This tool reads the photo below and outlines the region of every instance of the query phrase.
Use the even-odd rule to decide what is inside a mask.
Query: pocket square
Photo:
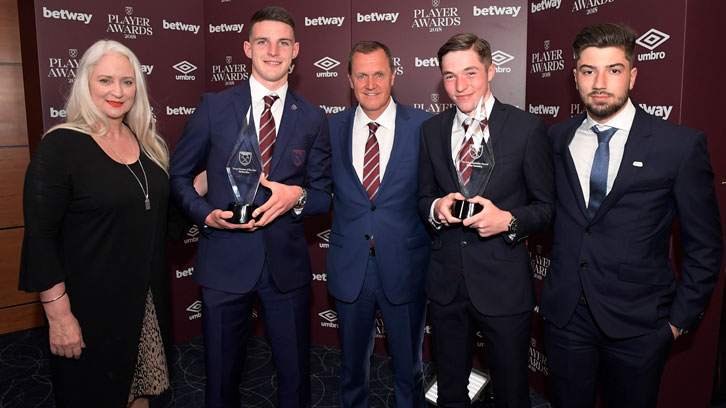
[[[634,167],[643,167],[643,162],[639,161],[634,161],[633,164]]]

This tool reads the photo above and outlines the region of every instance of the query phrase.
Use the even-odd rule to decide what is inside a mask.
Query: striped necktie
[[[368,122],[369,131],[369,135],[365,146],[363,180],[363,185],[370,200],[373,202],[380,186],[379,167],[379,148],[376,136],[376,132],[379,126],[376,122]]]
[[[260,123],[259,144],[263,169],[263,171],[268,178],[269,176],[271,160],[274,149],[274,145],[276,137],[276,130],[275,121],[270,108],[279,97],[277,95],[271,94],[264,97],[265,106],[260,119]]]

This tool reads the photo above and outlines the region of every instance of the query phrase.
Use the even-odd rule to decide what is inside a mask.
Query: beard
[[[615,99],[613,103],[588,103],[588,98],[583,98],[583,101],[589,114],[595,119],[603,120],[609,118],[620,110],[626,103],[629,97],[629,92],[627,89],[624,95]],[[616,95],[601,91],[593,91],[586,96],[605,95],[613,97]]]

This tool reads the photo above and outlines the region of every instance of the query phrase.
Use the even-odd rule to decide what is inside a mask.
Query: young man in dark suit
[[[573,44],[576,66],[573,71],[576,85],[587,112],[551,127],[550,136],[553,145],[557,192],[556,215],[551,267],[544,283],[540,311],[546,319],[545,339],[555,407],[594,407],[597,386],[601,381],[605,388],[602,393],[609,407],[656,407],[662,369],[673,341],[686,332],[695,328],[718,278],[722,254],[721,228],[705,134],[693,129],[675,125],[646,113],[628,98],[639,71],[633,66],[636,34],[630,27],[613,24],[599,24],[584,28],[576,37]],[[676,215],[679,219],[680,245],[685,254],[681,269],[681,279],[676,281],[670,259],[671,231]]]
[[[554,183],[551,152],[544,122],[541,118],[500,102],[491,93],[490,82],[495,73],[489,43],[471,33],[453,35],[439,50],[438,55],[446,92],[456,106],[428,120],[422,125],[419,176],[419,211],[436,229],[429,266],[427,293],[430,299],[429,309],[438,379],[438,405],[444,407],[465,407],[471,404],[466,390],[471,366],[475,331],[480,330],[483,337],[497,407],[530,407],[527,371],[530,328],[535,301],[533,274],[524,240],[530,234],[548,229],[554,213]],[[468,201],[482,206],[482,211],[462,220],[451,214],[455,200],[463,200],[464,187],[470,192]],[[493,169],[487,185],[470,185],[478,176],[469,177],[487,167],[480,159],[485,149],[493,155]]]
[[[330,118],[334,202],[333,220],[327,261],[328,287],[336,302],[343,358],[340,379],[341,407],[369,407],[370,356],[373,350],[376,331],[376,310],[380,309],[385,325],[386,337],[393,362],[396,406],[425,408],[422,350],[426,305],[424,286],[431,240],[416,209],[420,125],[430,114],[398,103],[391,96],[395,75],[391,53],[386,45],[375,41],[363,41],[355,45],[350,54],[348,71],[350,85],[359,104],[352,109],[338,114]]]
[[[288,89],[288,70],[299,49],[295,38],[293,17],[288,11],[278,7],[267,7],[256,12],[251,19],[249,40],[244,43],[245,54],[252,60],[252,74],[248,82],[216,94],[205,94],[189,121],[171,159],[170,176],[173,196],[183,210],[202,228],[193,279],[202,287],[206,375],[206,407],[239,406],[239,380],[251,323],[251,313],[256,297],[260,300],[266,336],[271,347],[279,384],[278,407],[305,407],[310,405],[309,354],[309,307],[311,268],[301,220],[304,216],[327,213],[330,205],[330,147],[327,121],[322,111]],[[241,225],[228,222],[233,212],[221,210],[235,200],[226,167],[238,141],[240,130],[245,120],[257,131],[263,176],[255,202],[259,206],[252,215],[260,218]],[[191,183],[199,167],[205,163],[207,171],[208,193],[206,198],[199,196]],[[246,158],[240,156],[243,167]]]

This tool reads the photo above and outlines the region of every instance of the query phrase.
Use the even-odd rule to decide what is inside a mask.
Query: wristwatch
[[[306,189],[302,188],[302,193],[298,201],[294,207],[294,209],[298,210],[302,210],[307,200],[307,193]]]
[[[516,234],[517,232],[518,226],[518,222],[517,218],[513,215],[512,214],[512,218],[509,224],[508,225],[508,229],[507,233],[510,234]]]

